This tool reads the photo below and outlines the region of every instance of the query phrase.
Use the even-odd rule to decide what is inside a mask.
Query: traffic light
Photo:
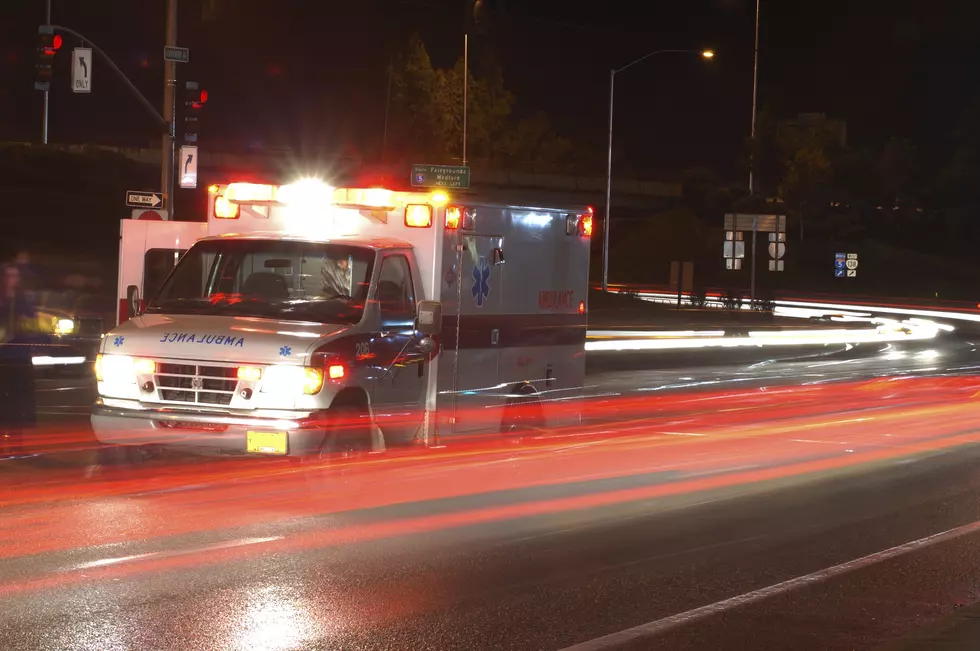
[[[53,28],[49,25],[39,25],[38,30],[38,38],[36,72],[35,90],[48,91],[53,74],[53,61],[63,42],[62,36],[54,33]]]
[[[198,141],[199,120],[200,112],[208,97],[207,91],[199,88],[198,82],[185,82],[184,101],[184,123],[183,138],[185,142],[193,143]]]

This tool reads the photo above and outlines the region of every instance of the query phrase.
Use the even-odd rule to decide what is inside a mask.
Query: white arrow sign
[[[198,177],[198,146],[182,145],[179,151],[178,165],[180,173],[180,187],[193,189],[197,187]]]
[[[92,55],[92,49],[76,47],[73,50],[71,85],[73,93],[91,93]]]
[[[163,204],[163,198],[162,193],[143,191],[127,191],[126,196],[126,205],[132,207],[149,207],[153,208]]]

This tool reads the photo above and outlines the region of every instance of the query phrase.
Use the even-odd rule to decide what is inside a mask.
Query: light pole
[[[710,50],[676,49],[664,49],[651,52],[619,68],[610,70],[609,117],[606,197],[605,216],[603,230],[603,250],[602,291],[608,291],[609,234],[610,230],[611,198],[611,177],[612,155],[615,76],[620,72],[656,55],[674,53],[695,53],[707,60],[714,58],[714,52]]]
[[[752,99],[752,109],[750,135],[752,150],[750,157],[749,182],[748,184],[750,195],[754,193],[754,155],[756,147],[755,141],[756,125],[757,101],[758,69],[759,35],[759,22],[760,0],[756,0],[755,17],[755,28],[753,70]]]

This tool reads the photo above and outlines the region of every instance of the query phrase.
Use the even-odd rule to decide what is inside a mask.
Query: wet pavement
[[[59,466],[48,460],[0,463],[0,648],[7,649],[714,649],[868,649],[903,636],[980,600],[980,432],[976,352],[968,338],[948,337],[933,344],[902,349],[843,349],[740,361],[711,359],[659,364],[590,360],[589,389],[621,414],[617,400],[649,395],[651,417],[605,438],[603,429],[577,437],[394,455],[302,468],[269,460],[185,461],[169,457],[95,467],[93,449],[64,452]],[[76,426],[92,384],[60,379],[39,384],[42,417],[51,425]]]

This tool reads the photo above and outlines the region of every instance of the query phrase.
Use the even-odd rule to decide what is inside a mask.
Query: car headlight
[[[71,334],[75,329],[75,324],[73,320],[68,318],[57,318],[53,320],[54,322],[54,332],[59,335],[64,335]]]
[[[298,366],[273,366],[266,369],[263,379],[261,393],[295,396],[304,395],[316,395],[322,387],[324,378],[323,371],[317,368]]]
[[[96,357],[95,370],[97,381],[109,384],[136,384],[138,375],[154,374],[155,370],[155,364],[153,360],[120,355],[100,355]]]

